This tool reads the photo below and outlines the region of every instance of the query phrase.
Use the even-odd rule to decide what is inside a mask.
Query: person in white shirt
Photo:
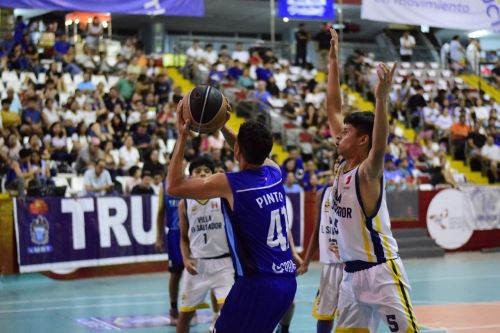
[[[112,190],[114,186],[109,171],[105,169],[105,160],[98,160],[94,168],[87,170],[84,175],[84,195],[104,195]]]
[[[138,164],[140,160],[140,156],[139,152],[137,148],[133,146],[133,139],[130,135],[125,138],[124,144],[119,150],[120,166],[122,170],[126,172],[133,166]]]
[[[409,31],[405,31],[400,39],[400,52],[401,60],[404,61],[410,62],[412,58],[413,52],[414,47],[415,49],[416,43],[415,38],[411,35],[410,35]]]
[[[450,43],[450,56],[451,68],[456,72],[454,73],[458,73],[459,70],[463,68],[463,63],[465,56],[465,51],[463,47],[460,42],[460,38],[457,34],[456,37],[455,35]]]
[[[444,108],[441,112],[441,113],[437,118],[435,124],[437,129],[442,131],[443,132],[448,133],[453,123],[453,121],[452,117],[448,114],[448,109]]]
[[[431,100],[429,104],[427,106],[423,108],[423,112],[424,122],[427,125],[434,126],[435,123],[440,114],[437,104],[434,100]]]
[[[243,45],[241,42],[237,42],[239,43],[236,43],[236,48],[232,53],[231,57],[233,60],[237,60],[236,59],[240,61],[240,63],[245,64],[248,62],[250,56],[248,51],[244,50],[243,49]]]
[[[218,60],[218,55],[216,51],[214,49],[212,44],[207,44],[205,48],[204,54],[203,56],[205,60],[211,65],[215,64]]]
[[[45,101],[45,107],[44,107],[42,112],[47,122],[46,126],[50,127],[52,124],[61,120],[60,117],[59,113],[54,104],[54,100],[51,98],[47,98]]]
[[[283,70],[281,66],[277,68],[275,73],[273,75],[275,79],[276,83],[276,84],[280,90],[280,91],[284,91],[287,86],[287,84],[286,83],[289,77],[285,70]]]
[[[97,16],[95,16],[92,21],[92,22],[88,24],[87,29],[87,33],[86,42],[89,47],[95,50],[97,50],[99,46],[99,40],[103,33],[103,28]]]
[[[480,51],[480,45],[478,40],[473,38],[471,38],[468,45],[466,49],[466,57],[468,65],[473,74],[479,74]]]
[[[450,54],[450,44],[448,43],[444,43],[441,48],[440,51],[440,58],[443,69],[447,69],[449,68]]]
[[[188,49],[186,53],[189,59],[190,57],[192,60],[199,61],[204,58],[205,53],[203,49],[199,46],[199,43],[196,39],[193,43],[193,45],[189,48]]]
[[[498,181],[499,177],[498,168],[499,163],[500,165],[500,147],[495,144],[493,136],[489,135],[487,138],[486,144],[481,148],[481,157],[483,158],[483,162],[488,166],[488,174],[490,183],[494,183]]]

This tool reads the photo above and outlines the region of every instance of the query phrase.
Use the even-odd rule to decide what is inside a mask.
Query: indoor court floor
[[[156,273],[118,277],[98,278],[68,281],[56,281],[39,274],[27,274],[0,278],[0,332],[11,333],[37,332],[66,333],[117,331],[140,333],[175,332],[175,328],[165,326],[169,304],[167,289],[167,273]],[[500,253],[486,253],[473,252],[447,254],[444,258],[426,259],[409,259],[404,261],[412,287],[411,294],[417,317],[423,332],[434,332],[487,333],[500,332]],[[313,264],[307,274],[298,279],[299,285],[296,297],[296,310],[290,332],[315,332],[315,322],[311,315],[312,302],[318,285],[320,264]],[[191,332],[208,332],[208,324],[200,324],[192,327]],[[209,318],[209,312],[202,312],[197,316],[200,321]],[[384,327],[380,327],[378,332],[390,332]]]

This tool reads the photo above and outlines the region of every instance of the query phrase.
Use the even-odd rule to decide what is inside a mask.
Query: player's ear
[[[362,145],[368,145],[370,138],[369,140],[369,135],[367,134],[363,135],[362,134],[359,138],[359,143]]]

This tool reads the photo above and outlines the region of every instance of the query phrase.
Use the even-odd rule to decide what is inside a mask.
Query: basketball
[[[226,113],[230,108],[229,104],[223,94],[216,88],[209,86],[202,85],[196,87],[188,94],[184,100],[183,114],[186,121],[190,120],[191,123],[190,130],[200,133],[213,133],[222,127],[226,121],[227,115]]]

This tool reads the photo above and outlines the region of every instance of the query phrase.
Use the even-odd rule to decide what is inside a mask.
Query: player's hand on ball
[[[375,94],[377,99],[384,99],[388,96],[390,91],[395,70],[397,66],[396,62],[390,70],[386,64],[382,63],[377,66],[377,70],[378,81],[375,90]]]
[[[196,267],[195,261],[191,259],[188,259],[184,260],[184,265],[189,274],[193,275],[197,275],[198,273]]]
[[[186,137],[189,135],[190,131],[190,126],[189,119],[187,122],[184,118],[184,114],[185,102],[185,97],[178,103],[177,107],[177,111],[176,113],[177,119],[177,129],[180,137]]]

